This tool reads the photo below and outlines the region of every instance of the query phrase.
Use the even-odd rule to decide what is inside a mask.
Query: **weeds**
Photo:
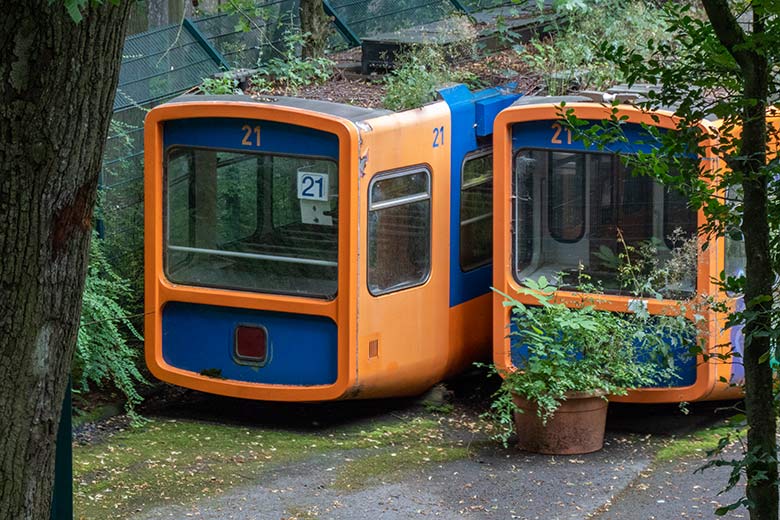
[[[274,57],[267,60],[263,60],[258,63],[258,70],[252,78],[253,87],[259,91],[269,91],[279,88],[286,94],[296,94],[302,87],[325,82],[333,75],[334,62],[324,57],[304,59],[299,56],[299,50],[311,36],[307,33],[287,30],[284,36],[284,48],[281,56]]]
[[[112,384],[126,396],[126,409],[135,424],[142,421],[133,408],[143,399],[135,388],[137,384],[148,384],[135,365],[138,352],[128,342],[128,337],[143,341],[142,337],[132,324],[120,302],[129,292],[128,282],[115,273],[106,259],[102,247],[102,241],[94,236],[90,245],[90,261],[82,301],[82,312],[73,364],[74,392],[88,392],[90,383],[98,385]]]
[[[203,79],[202,84],[198,87],[201,93],[209,95],[230,95],[235,94],[238,89],[238,80],[229,73],[226,73],[218,77]]]
[[[554,39],[532,40],[527,47],[532,52],[524,52],[522,58],[532,70],[541,76],[545,82],[549,95],[561,95],[573,89],[591,89],[602,90],[624,80],[618,66],[608,60],[601,50],[605,41],[611,47],[622,46],[628,52],[643,49],[647,41],[668,41],[670,37],[663,24],[658,21],[662,19],[660,10],[647,3],[630,0],[613,1],[597,0],[587,5],[578,0],[568,0],[557,8],[567,12],[570,23],[564,27],[559,27]]]
[[[453,83],[465,83],[470,86],[479,86],[479,79],[472,73],[466,71],[458,70],[449,63],[447,57],[441,47],[432,45],[420,45],[412,47],[406,52],[398,56],[396,63],[398,67],[385,78],[386,93],[382,103],[387,109],[398,111],[419,107],[436,100],[436,88]]]

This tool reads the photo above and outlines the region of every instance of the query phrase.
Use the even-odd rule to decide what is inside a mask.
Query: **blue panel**
[[[466,155],[477,150],[477,136],[486,136],[492,133],[493,120],[499,111],[519,98],[521,94],[510,92],[512,86],[487,89],[474,93],[462,84],[438,91],[440,95],[448,105],[451,113],[451,172],[450,273],[450,290],[449,305],[453,307],[489,292],[492,281],[492,265],[487,265],[464,273],[460,266],[460,219],[461,193],[461,168]]]
[[[225,149],[239,151],[260,151],[278,154],[305,155],[318,156],[338,159],[338,137],[334,134],[297,125],[252,119],[234,118],[193,118],[188,119],[165,121],[164,126],[164,146],[184,145]],[[260,129],[260,146],[256,146],[257,136],[253,131],[257,125]]]
[[[498,96],[476,102],[476,132],[478,136],[488,136],[493,134],[493,124],[495,119],[499,113],[514,102],[520,95],[515,96]]]
[[[174,367],[197,373],[207,370],[211,372],[220,371],[221,376],[227,379],[256,383],[302,386],[333,384],[337,378],[337,326],[333,321],[325,317],[291,314],[174,302],[170,302],[164,307],[162,317],[162,351],[165,362]],[[252,325],[265,327],[268,333],[268,345],[269,359],[263,367],[255,367],[237,364],[233,357],[235,329],[237,325]]]
[[[585,147],[582,141],[573,140],[569,145],[567,130],[553,127],[559,127],[558,118],[551,118],[550,120],[526,122],[514,124],[512,130],[513,149],[532,148],[578,150],[600,151],[627,154],[650,151],[657,146],[654,139],[639,124],[624,124],[623,129],[628,142],[621,142],[613,143],[603,150],[599,150],[595,146]],[[554,139],[560,143],[554,143]]]
[[[671,338],[665,339],[665,341],[671,348],[671,354],[674,360],[676,373],[679,377],[671,378],[662,382],[658,387],[681,387],[693,385],[696,381],[697,377],[697,367],[696,358],[689,353],[689,348],[690,344],[675,345]],[[521,336],[513,335],[511,339],[511,362],[514,367],[522,368],[525,359],[528,355],[528,346],[521,342]],[[648,356],[646,355],[640,355],[636,362],[647,362]],[[513,322],[509,328],[512,334],[517,333],[518,329]]]

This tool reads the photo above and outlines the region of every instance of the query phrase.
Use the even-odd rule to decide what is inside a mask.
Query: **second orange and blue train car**
[[[498,116],[495,123],[494,262],[494,286],[528,305],[536,301],[519,290],[524,280],[543,276],[553,279],[566,272],[573,281],[581,271],[605,290],[591,303],[600,310],[625,313],[641,305],[652,315],[677,314],[683,307],[689,320],[700,314],[699,338],[672,347],[677,376],[656,386],[631,390],[628,395],[610,398],[617,401],[655,403],[739,398],[744,374],[739,356],[743,342],[740,328],[725,329],[725,315],[705,306],[698,310],[688,303],[698,295],[719,295],[718,279],[721,272],[737,273],[744,261],[739,247],[724,237],[710,237],[707,248],[700,236],[694,268],[673,286],[662,287],[663,297],[637,297],[622,290],[615,266],[604,260],[605,249],[616,256],[621,252],[620,238],[633,247],[653,242],[661,259],[667,258],[678,244],[673,235],[696,240],[698,228],[704,224],[704,212],[691,209],[685,197],[648,177],[634,175],[620,156],[650,151],[655,144],[647,125],[674,132],[677,123],[671,111],[660,110],[650,113],[629,102],[616,107],[625,139],[613,144],[608,152],[578,141],[561,122],[561,102],[581,120],[602,121],[613,117],[611,103],[586,97],[522,97]],[[524,348],[506,334],[510,325],[509,309],[502,305],[504,297],[498,293],[493,296],[494,363],[503,373],[522,367]],[[562,284],[555,293],[557,300],[572,306],[581,306],[583,295],[575,284]],[[698,158],[701,172],[714,172],[725,165],[712,152],[715,141],[706,146],[710,155]],[[706,135],[713,135],[717,121],[700,121]],[[735,354],[728,362],[718,361],[716,354]],[[694,344],[703,343],[703,353],[692,355]],[[738,297],[733,297],[729,305],[740,305]]]

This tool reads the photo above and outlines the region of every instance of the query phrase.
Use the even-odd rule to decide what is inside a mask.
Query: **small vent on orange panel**
[[[378,339],[374,339],[369,341],[369,354],[368,352],[369,358],[371,358],[378,357],[378,353],[379,343]]]

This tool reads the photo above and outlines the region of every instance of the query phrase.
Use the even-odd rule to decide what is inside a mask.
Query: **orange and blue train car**
[[[462,85],[440,91],[441,100],[417,109],[397,113],[297,98],[230,96],[183,96],[150,111],[145,124],[145,324],[147,365],[155,377],[176,385],[222,395],[270,401],[311,401],[415,395],[490,353],[492,173],[491,137],[493,118],[520,95],[499,88],[473,93]]]
[[[522,97],[496,117],[494,132],[495,165],[494,188],[494,287],[524,303],[534,304],[533,298],[519,291],[524,279],[557,278],[560,273],[568,273],[555,292],[557,300],[572,306],[581,305],[582,297],[574,282],[567,285],[565,279],[576,280],[579,272],[587,274],[593,283],[601,284],[604,294],[592,299],[594,307],[611,312],[630,312],[639,304],[655,315],[680,312],[680,303],[700,294],[717,295],[719,290],[715,282],[722,271],[737,272],[742,261],[738,248],[723,237],[713,238],[705,249],[699,237],[696,265],[688,277],[667,290],[663,298],[638,298],[622,292],[614,263],[605,261],[605,248],[619,255],[618,233],[630,246],[652,241],[663,258],[680,244],[670,238],[679,229],[685,237],[697,237],[697,228],[705,222],[703,212],[691,210],[685,197],[648,177],[633,175],[621,155],[649,151],[654,141],[642,125],[660,127],[664,131],[673,131],[677,124],[671,112],[659,111],[650,114],[629,103],[617,106],[617,118],[626,118],[622,125],[626,141],[610,144],[609,153],[578,141],[561,122],[561,101],[581,120],[601,121],[611,119],[613,106],[582,96],[557,97]],[[738,356],[732,362],[704,361],[702,356],[691,355],[690,346],[671,341],[677,376],[655,386],[637,389],[613,400],[640,403],[656,403],[739,398],[743,372]],[[503,295],[493,295],[493,359],[499,371],[510,372],[522,365],[525,347],[511,335],[510,310],[502,305]],[[743,336],[738,328],[724,329],[725,316],[707,308],[695,312],[703,315],[699,341],[704,345],[704,354],[740,352]],[[723,167],[715,156],[696,158],[703,170]],[[700,121],[703,129],[711,131],[718,122]],[[687,305],[687,317],[694,320],[694,306]]]

